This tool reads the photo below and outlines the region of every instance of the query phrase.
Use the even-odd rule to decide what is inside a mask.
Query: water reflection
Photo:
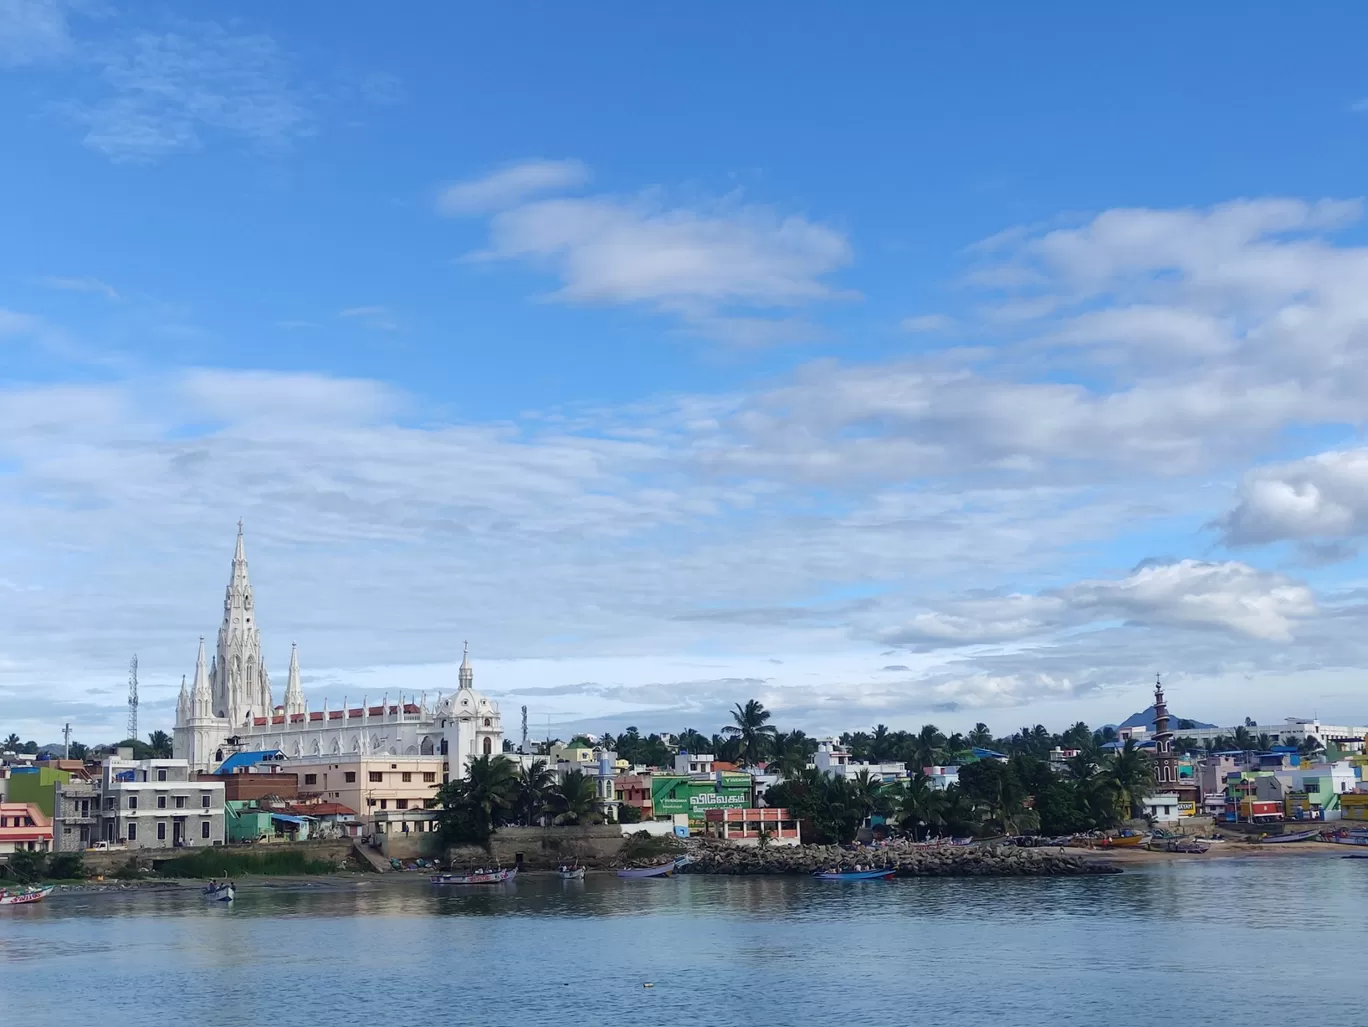
[[[233,905],[204,902],[194,891],[138,891],[56,896],[47,903],[8,910],[0,922],[0,980],[7,1023],[47,1022],[55,1018],[115,1026],[162,1021],[234,1025],[260,1023],[263,1000],[301,1024],[323,1023],[345,1009],[348,1018],[513,1023],[545,1018],[649,1023],[672,1021],[705,1004],[710,1024],[756,1023],[754,1003],[709,998],[765,993],[767,1022],[830,1024],[872,1021],[974,1024],[1095,1022],[1099,1009],[1148,1009],[1160,994],[1198,1005],[1210,998],[1213,981],[1240,979],[1243,1022],[1257,1025],[1311,1012],[1323,1023],[1360,1023],[1354,986],[1366,866],[1337,860],[1288,857],[1253,861],[1217,860],[1160,865],[1117,877],[1031,880],[917,880],[835,886],[800,878],[685,877],[659,881],[621,881],[605,875],[577,882],[531,877],[490,889],[433,888],[416,875],[333,882],[248,882]],[[1257,975],[1246,972],[1250,952],[1277,952],[1279,972]]]

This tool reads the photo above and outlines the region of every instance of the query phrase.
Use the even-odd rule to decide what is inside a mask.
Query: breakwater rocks
[[[833,846],[773,847],[762,850],[756,847],[706,845],[693,850],[694,862],[682,867],[679,873],[734,875],[806,875],[842,864],[893,865],[899,877],[993,877],[1072,876],[1122,873],[1121,868],[1099,861],[1034,849],[990,845],[902,847],[856,853]]]

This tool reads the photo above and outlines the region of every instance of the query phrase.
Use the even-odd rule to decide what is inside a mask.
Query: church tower
[[[1173,748],[1173,734],[1169,729],[1169,715],[1161,681],[1156,674],[1154,709],[1155,735],[1155,785],[1158,790],[1170,790],[1178,784],[1178,760]]]
[[[301,687],[296,645],[292,643],[291,654],[286,688],[284,698],[284,712],[287,718],[306,713],[306,706]]]
[[[226,719],[233,730],[242,726],[249,716],[270,716],[273,706],[269,678],[261,657],[260,639],[244,547],[242,524],[239,520],[231,574],[225,594],[223,620],[218,635],[215,661],[211,675],[213,715]]]
[[[213,700],[203,635],[201,635],[192,686],[187,693],[184,681],[178,702],[177,717],[173,734],[173,753],[176,758],[189,760],[192,769],[210,769],[224,740],[223,721],[215,716],[212,706]]]

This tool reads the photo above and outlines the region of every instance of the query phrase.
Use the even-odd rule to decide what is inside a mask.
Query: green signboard
[[[745,783],[735,786],[724,778],[724,786],[719,790],[714,779],[696,779],[680,776],[657,776],[652,778],[652,807],[654,816],[686,814],[692,819],[701,821],[707,809],[722,808],[746,808],[750,801],[750,778],[746,775],[727,775]]]

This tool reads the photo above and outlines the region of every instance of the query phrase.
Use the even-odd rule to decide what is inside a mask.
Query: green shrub
[[[37,882],[44,877],[46,861],[46,853],[23,850],[16,850],[10,856],[8,866],[10,875],[21,884],[29,884]]]
[[[309,875],[334,873],[338,868],[330,861],[308,859],[306,854],[297,850],[254,852],[236,852],[219,848],[207,848],[161,863],[157,870],[159,875],[168,877],[209,878],[239,877],[247,875]]]
[[[87,875],[82,852],[64,852],[51,855],[48,861],[47,876],[52,879],[72,880],[77,879],[84,879]]]

